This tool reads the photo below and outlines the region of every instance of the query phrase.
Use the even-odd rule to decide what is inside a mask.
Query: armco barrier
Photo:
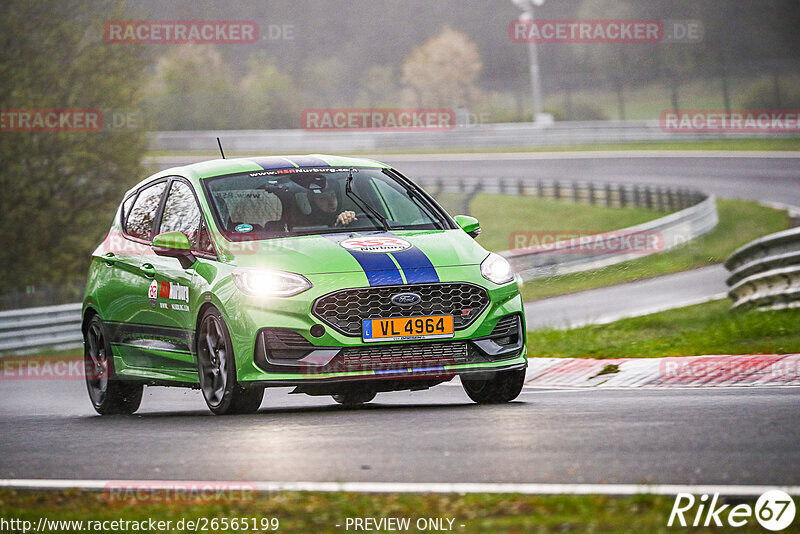
[[[82,342],[81,325],[81,303],[6,311],[0,312],[0,352],[33,349],[44,346],[62,345],[66,347],[78,346]]]
[[[736,250],[725,262],[725,266],[732,273],[727,280],[729,288],[729,296],[733,301],[732,308],[745,308],[754,307],[764,309],[777,309],[793,307],[800,307],[800,227],[762,237]]]
[[[504,148],[521,148],[637,142],[688,141],[750,137],[796,137],[797,134],[759,133],[670,133],[662,130],[658,120],[640,120],[611,121],[557,122],[550,124],[515,123],[480,124],[456,127],[448,131],[395,132],[391,131],[349,131],[345,129],[332,131],[308,131],[296,129],[276,130],[179,131],[150,132],[149,136],[150,148],[155,151],[216,151],[216,136],[221,137],[226,153],[260,153],[363,152],[378,153],[388,151],[417,150],[442,150],[457,149],[482,150]]]
[[[585,249],[585,241],[577,239],[558,242],[538,249],[509,250],[501,253],[509,260],[516,273],[525,281],[538,278],[595,269],[641,257],[646,254],[663,251],[685,243],[712,230],[718,222],[715,198],[693,189],[634,184],[621,184],[523,179],[502,179],[490,182],[477,178],[458,178],[419,180],[421,184],[434,196],[444,192],[456,192],[464,194],[463,212],[467,214],[470,201],[478,192],[529,196],[611,207],[637,207],[672,212],[665,216],[642,224],[591,237],[597,252],[588,253]],[[621,235],[658,236],[660,246],[644,251],[618,252],[616,245]]]

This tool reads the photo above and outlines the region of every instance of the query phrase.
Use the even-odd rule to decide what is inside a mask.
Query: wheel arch
[[[197,352],[197,343],[200,327],[200,322],[205,313],[210,309],[217,309],[221,315],[223,313],[218,306],[214,303],[209,301],[203,303],[199,309],[196,316],[195,321],[194,335],[192,341],[192,345],[191,350],[196,358]]]
[[[91,306],[87,306],[83,312],[81,327],[81,331],[84,336],[89,323],[95,316],[99,316],[99,312],[95,308]]]

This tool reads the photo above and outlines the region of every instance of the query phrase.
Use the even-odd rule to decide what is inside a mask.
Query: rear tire
[[[246,414],[257,412],[263,399],[264,387],[244,388],[237,382],[235,358],[229,332],[220,312],[214,308],[209,308],[202,316],[197,335],[197,359],[200,387],[208,407],[215,415]]]
[[[462,384],[466,393],[470,399],[479,404],[496,404],[509,402],[517,398],[521,391],[524,384],[526,369],[521,370],[505,371],[499,372],[491,379],[472,380],[463,376],[461,378]]]
[[[377,392],[367,391],[362,392],[352,392],[332,395],[333,400],[344,406],[358,406],[369,402],[375,398]]]
[[[95,410],[102,415],[125,414],[133,414],[140,406],[143,393],[143,384],[129,381],[119,380],[115,375],[112,349],[103,323],[99,316],[94,315],[89,322],[84,333],[84,367],[86,384],[90,399]]]

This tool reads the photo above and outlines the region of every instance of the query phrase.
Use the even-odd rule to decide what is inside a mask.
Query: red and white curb
[[[782,355],[726,355],[656,358],[585,359],[577,358],[530,358],[525,382],[525,386],[536,387],[712,387],[735,386],[800,386],[800,354]]]

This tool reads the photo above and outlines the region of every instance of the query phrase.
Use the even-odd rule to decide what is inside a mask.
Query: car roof
[[[207,160],[179,167],[168,168],[150,176],[136,184],[124,196],[152,181],[169,176],[182,176],[191,180],[200,180],[217,176],[245,172],[255,172],[264,170],[302,168],[329,167],[361,167],[387,169],[391,166],[366,158],[359,158],[319,154],[302,155],[260,156],[254,157]]]
[[[327,167],[358,167],[389,168],[389,166],[374,160],[363,158],[357,158],[316,154],[302,155],[271,156],[228,159],[219,159],[192,164],[184,168],[200,179],[232,173],[279,169]]]

